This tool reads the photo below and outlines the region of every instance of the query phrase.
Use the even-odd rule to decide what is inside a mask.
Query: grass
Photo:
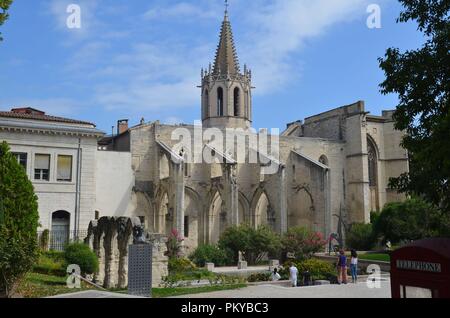
[[[19,287],[18,293],[25,298],[38,298],[47,297],[76,292],[95,289],[95,288],[82,282],[82,289],[69,289],[66,285],[66,278],[62,277],[37,273],[28,273]],[[217,291],[238,289],[246,287],[246,284],[235,284],[231,285],[208,286],[195,288],[153,288],[153,298],[162,298],[192,294],[205,293]],[[115,290],[113,292],[126,293],[126,291],[121,291]]]
[[[82,282],[82,288],[77,290],[69,289],[66,285],[66,277],[55,276],[37,273],[28,273],[22,282],[19,287],[18,292],[21,295],[25,298],[39,298],[53,296],[61,294],[71,293],[81,291],[93,289],[94,288]]]
[[[365,254],[359,255],[359,259],[361,260],[378,261],[390,262],[390,255],[388,254],[379,254],[376,253],[372,254]]]

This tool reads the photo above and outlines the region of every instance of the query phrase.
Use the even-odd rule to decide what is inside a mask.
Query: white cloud
[[[74,100],[67,98],[29,99],[25,99],[17,98],[12,100],[0,100],[0,109],[7,110],[14,108],[26,107],[30,107],[44,111],[48,114],[56,116],[66,116],[77,115],[82,107],[87,107],[84,103]]]
[[[203,6],[198,4],[194,4],[185,2],[181,2],[174,5],[168,6],[164,6],[160,5],[150,9],[144,14],[144,18],[148,20],[163,19],[173,18],[204,19],[217,19],[217,14],[215,11],[207,9]]]
[[[156,39],[154,35],[158,33],[158,24],[156,20],[165,22],[198,19],[211,19],[219,20],[222,13],[218,5],[204,0],[193,3],[181,2],[169,5],[163,2],[153,7],[144,14],[144,19],[133,19],[133,28],[149,27],[149,19],[153,33],[146,40],[132,37],[132,32],[127,32],[130,26],[121,24],[115,28],[99,28],[106,21],[101,21],[93,13],[98,7],[99,0],[79,0],[85,8],[89,40],[74,53],[68,65],[71,75],[78,76],[83,79],[87,77],[96,79],[93,89],[92,103],[108,110],[124,109],[137,112],[200,106],[200,91],[196,86],[200,81],[200,68],[208,64],[214,54],[217,38],[210,43],[200,42],[201,38],[183,37],[182,32],[164,30],[164,40]],[[240,41],[236,43],[241,62],[245,62],[253,71],[253,79],[257,89],[254,94],[268,94],[284,87],[288,81],[293,80],[301,73],[302,63],[297,54],[304,46],[306,41],[326,33],[334,26],[365,16],[367,0],[266,0],[252,1],[236,0],[231,3],[230,17],[234,27],[234,32],[239,31]],[[61,11],[61,6],[70,1],[52,0],[52,10],[57,18],[65,23],[65,9]],[[106,44],[115,41],[122,41],[125,39],[120,51],[114,50],[114,44],[110,47]],[[217,31],[219,33],[219,25],[212,21]]]
[[[247,61],[253,71],[254,83],[258,88],[254,93],[269,93],[281,87],[288,81],[294,78],[301,73],[301,63],[292,59],[292,55],[302,49],[306,40],[325,34],[333,26],[342,23],[349,22],[365,14],[365,5],[369,0],[276,0],[271,2],[266,6],[261,6],[255,9],[249,18],[247,30],[249,30],[245,36],[241,59]]]

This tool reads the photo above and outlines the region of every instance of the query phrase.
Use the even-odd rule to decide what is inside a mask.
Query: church
[[[167,235],[175,230],[183,237],[187,249],[191,250],[202,244],[215,244],[227,227],[246,223],[254,227],[268,226],[278,233],[284,233],[291,227],[306,227],[327,237],[350,224],[370,222],[370,212],[381,210],[386,203],[403,200],[404,196],[388,187],[389,179],[408,171],[408,154],[400,145],[403,133],[394,129],[393,111],[383,111],[381,116],[370,115],[361,101],[288,124],[286,130],[276,135],[267,135],[270,145],[264,152],[250,140],[260,140],[264,133],[252,130],[252,71],[246,66],[241,71],[234,41],[230,19],[226,10],[220,33],[220,38],[214,62],[206,69],[201,71],[201,128],[226,136],[228,131],[234,131],[231,145],[211,136],[201,135],[201,141],[194,146],[183,137],[184,146],[180,148],[179,132],[195,137],[199,125],[165,125],[157,121],[148,123],[143,120],[136,127],[128,127],[128,120],[119,120],[116,135],[106,136],[95,128],[95,124],[49,116],[39,110],[24,108],[0,113],[0,139],[7,141],[32,180],[38,197],[42,229],[77,231],[86,230],[90,220],[104,216],[133,216],[141,218],[149,232]],[[190,160],[199,153],[214,158],[212,162]],[[234,147],[239,139],[244,140],[244,147]],[[257,161],[247,160],[256,155]]]

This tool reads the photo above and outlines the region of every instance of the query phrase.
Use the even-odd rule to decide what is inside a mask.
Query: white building
[[[97,146],[97,139],[104,135],[91,123],[64,118],[50,116],[41,111],[30,108],[19,108],[0,113],[0,141],[6,141],[22,166],[23,166],[33,184],[38,199],[40,220],[40,231],[47,229],[61,233],[63,239],[70,233],[86,230],[89,223],[95,216],[95,201],[96,181],[95,174]]]

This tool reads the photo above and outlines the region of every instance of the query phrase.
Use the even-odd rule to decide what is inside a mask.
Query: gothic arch
[[[370,205],[371,211],[380,211],[379,190],[379,174],[378,176],[379,168],[379,153],[377,145],[374,139],[369,135],[367,135],[367,143],[368,165],[369,188],[370,190]]]
[[[242,192],[239,192],[239,203],[238,201],[239,207],[238,213],[239,215],[239,224],[251,224],[251,220],[250,203],[249,201]]]
[[[325,166],[329,166],[329,161],[326,155],[322,155],[319,159],[319,162],[325,165]]]
[[[155,230],[160,234],[168,234],[171,232],[173,225],[173,208],[170,207],[169,192],[164,186],[159,186],[158,193],[156,197],[156,207]]]
[[[224,116],[224,112],[225,108],[224,103],[224,96],[225,98],[224,91],[224,90],[220,85],[217,89],[217,116],[222,117]]]
[[[199,241],[202,235],[202,231],[203,221],[202,222],[203,210],[202,201],[200,195],[193,189],[189,187],[185,187],[185,203],[184,207],[185,225],[184,232],[186,246],[189,248],[193,248],[197,246]]]
[[[241,113],[241,93],[239,87],[235,87],[233,91],[233,108],[234,116],[236,117],[240,117]]]
[[[222,212],[224,212],[224,205],[225,201],[222,199],[222,195],[218,189],[217,191],[213,192],[208,208],[208,239],[209,243],[214,244],[218,242],[221,234],[226,226],[226,215]]]
[[[264,188],[259,188],[255,193],[253,197],[251,206],[252,214],[252,225],[256,228],[263,225],[268,226],[274,229],[275,225],[275,221],[273,210],[273,206],[267,193]]]
[[[206,88],[204,92],[204,118],[209,118],[210,116],[210,103],[209,90]]]

